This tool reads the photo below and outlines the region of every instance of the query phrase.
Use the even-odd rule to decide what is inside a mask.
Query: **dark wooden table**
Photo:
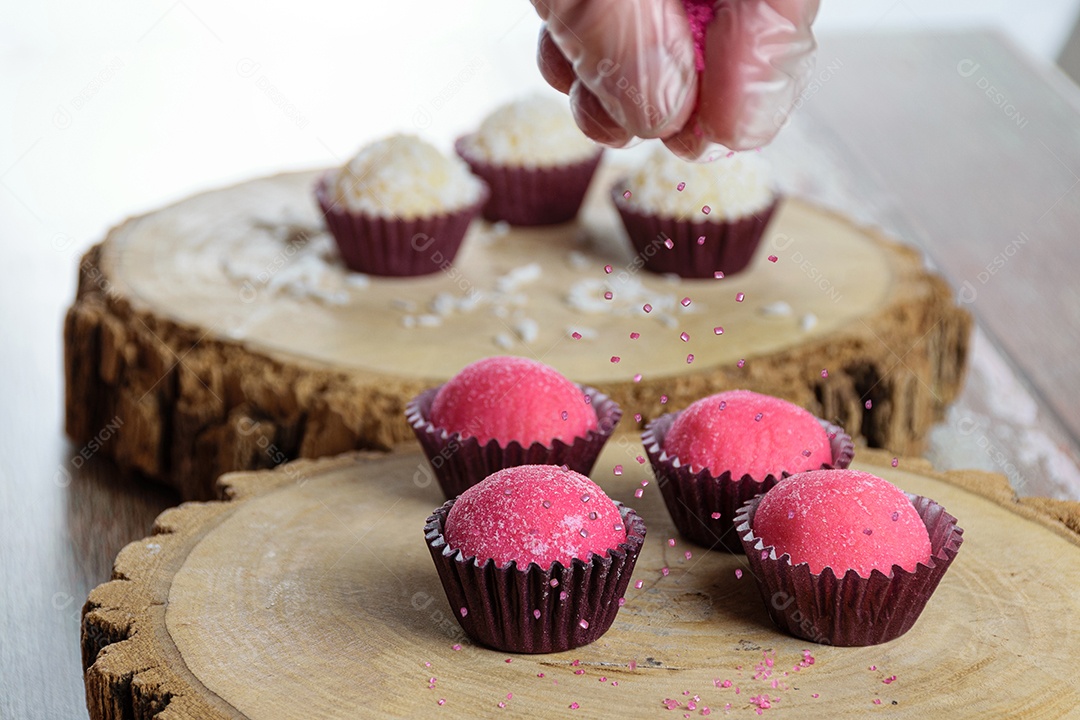
[[[1020,492],[1080,499],[1075,440],[1080,432],[1080,364],[1073,359],[1080,331],[1079,246],[1072,238],[1080,220],[1080,91],[1056,72],[1033,65],[998,37],[982,34],[906,35],[823,38],[816,82],[804,96],[799,116],[772,149],[793,190],[839,207],[925,249],[930,262],[950,279],[979,321],[968,388],[931,439],[928,455],[941,467],[973,465],[1006,473]],[[60,326],[74,289],[75,255],[5,237],[6,274],[0,292],[5,341],[0,348],[5,407],[0,421],[0,719],[85,717],[79,649],[80,608],[91,588],[110,577],[112,559],[123,545],[146,534],[156,514],[178,501],[172,493],[119,473],[87,448],[70,447],[62,435]],[[900,364],[908,348],[892,348]]]

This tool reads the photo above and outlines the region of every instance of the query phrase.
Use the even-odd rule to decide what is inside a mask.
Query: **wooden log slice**
[[[444,381],[467,363],[495,353],[518,353],[546,361],[574,380],[597,386],[624,406],[627,429],[638,412],[644,420],[720,389],[743,386],[790,399],[866,438],[869,444],[912,454],[961,384],[971,319],[955,305],[945,281],[925,270],[920,255],[828,212],[794,199],[783,202],[749,271],[721,280],[676,281],[641,271],[641,258],[633,255],[607,193],[617,169],[600,173],[578,222],[546,229],[506,229],[475,223],[455,264],[432,276],[410,279],[367,279],[343,271],[310,194],[315,172],[280,175],[206,193],[120,225],[82,259],[78,294],[65,322],[67,432],[81,446],[93,441],[118,463],[174,485],[188,498],[210,498],[213,479],[225,471],[268,467],[296,457],[311,458],[356,449],[387,449],[410,438],[402,407],[419,390]]]
[[[905,489],[940,501],[965,530],[963,547],[914,628],[899,639],[877,647],[839,648],[815,645],[781,634],[771,625],[743,557],[709,551],[678,539],[655,484],[634,498],[650,471],[633,460],[640,449],[630,442],[616,442],[604,452],[596,476],[613,498],[636,508],[648,524],[647,538],[626,601],[609,633],[591,645],[557,655],[513,656],[474,645],[462,634],[444,595],[421,533],[426,516],[443,501],[417,453],[368,454],[290,463],[272,471],[231,474],[220,480],[227,501],[184,505],[161,514],[152,536],[125,547],[116,561],[113,580],[93,590],[84,609],[83,655],[89,712],[94,720],[129,718],[287,718],[488,716],[537,717],[635,717],[659,714],[668,698],[688,713],[687,700],[718,713],[729,703],[739,716],[753,716],[752,698],[767,695],[773,708],[793,717],[862,718],[879,709],[899,718],[956,717],[1067,717],[1080,701],[1075,669],[1080,573],[1080,505],[1015,498],[1002,476],[978,472],[935,473],[924,461],[903,459],[895,470],[888,455],[865,451],[855,466],[880,474]],[[775,661],[769,677],[755,679],[766,652]],[[814,664],[794,669],[810,650]],[[627,468],[621,477],[610,472],[616,462]]]

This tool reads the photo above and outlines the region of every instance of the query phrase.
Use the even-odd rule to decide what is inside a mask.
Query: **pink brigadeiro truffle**
[[[580,473],[549,465],[526,465],[500,470],[441,506],[428,518],[424,534],[454,617],[473,640],[502,651],[532,653],[558,652],[590,643],[605,633],[616,617],[647,531],[641,518],[633,510],[611,501],[601,488]]]
[[[789,554],[792,564],[808,563],[811,574],[819,574],[829,566],[838,577],[850,569],[867,578],[875,569],[889,575],[894,565],[913,573],[918,563],[927,561],[931,553],[931,545],[926,527],[906,495],[887,481],[869,473],[853,470],[818,471],[793,475],[780,482],[765,494],[757,508],[753,531],[766,545],[774,547],[777,555]]]
[[[467,557],[475,557],[482,562],[492,558],[500,568],[515,560],[522,567],[534,562],[543,569],[548,569],[556,561],[568,566],[573,559],[588,560],[590,553],[602,555],[626,541],[626,530],[618,508],[597,484],[577,473],[546,464],[503,469],[462,493],[448,515],[445,530],[448,546],[459,550]]]
[[[431,420],[436,426],[459,434],[464,438],[474,437],[483,445],[493,439],[502,444],[516,441],[525,447],[535,442],[547,443],[556,439],[569,442],[597,428],[597,416],[579,387],[548,366],[526,358],[511,356],[497,356],[480,360],[466,367],[439,390],[431,407]]]

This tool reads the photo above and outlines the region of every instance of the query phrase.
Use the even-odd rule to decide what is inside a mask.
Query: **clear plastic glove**
[[[583,131],[597,142],[622,147],[634,137],[661,138],[674,153],[689,160],[704,157],[718,144],[737,151],[765,145],[777,134],[812,73],[815,42],[810,27],[818,11],[819,0],[531,0],[544,22],[538,43],[538,65],[549,85],[569,94],[574,117]]]

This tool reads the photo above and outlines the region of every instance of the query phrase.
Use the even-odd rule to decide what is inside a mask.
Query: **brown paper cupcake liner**
[[[722,549],[732,553],[743,553],[743,546],[735,529],[735,517],[745,502],[760,493],[764,493],[782,479],[793,473],[784,470],[779,477],[770,474],[763,478],[755,478],[748,475],[733,479],[729,470],[716,477],[704,468],[695,472],[662,449],[666,435],[679,413],[669,413],[650,422],[641,437],[670,515],[682,536],[709,549]],[[833,459],[832,464],[823,464],[822,469],[847,468],[854,456],[854,445],[851,438],[838,426],[819,419],[829,436]]]
[[[468,636],[482,644],[502,651],[520,653],[547,653],[564,651],[594,642],[609,629],[618,612],[646,534],[646,524],[633,510],[617,503],[627,531],[627,540],[603,556],[591,555],[587,561],[574,559],[568,567],[556,562],[546,571],[533,562],[520,570],[514,561],[499,569],[492,559],[482,564],[447,545],[443,532],[445,519],[456,499],[450,499],[429,517],[424,529],[426,541],[454,616]]]
[[[525,448],[515,440],[504,446],[494,439],[482,445],[473,437],[465,438],[437,427],[429,420],[431,406],[441,386],[426,390],[406,405],[406,417],[427,457],[446,498],[453,498],[493,473],[504,468],[530,464],[564,465],[583,475],[589,475],[600,453],[622,416],[622,411],[618,404],[594,388],[578,385],[597,415],[598,429],[567,443],[557,439],[547,445],[536,442]]]
[[[632,207],[623,197],[625,183],[618,183],[612,189],[612,197],[627,233],[645,268],[655,273],[673,273],[685,278],[699,279],[714,278],[717,270],[729,276],[744,270],[750,263],[779,202],[779,196],[767,207],[755,213],[733,221],[690,220],[644,213]],[[669,249],[666,244],[669,239],[671,244]]]
[[[399,277],[426,275],[448,268],[458,253],[469,225],[489,195],[486,186],[476,203],[457,210],[409,220],[350,211],[334,202],[329,193],[334,170],[321,176],[316,184],[315,194],[328,228],[335,240],[342,260],[350,270],[376,276]]]
[[[901,636],[913,626],[956,555],[963,540],[963,530],[957,526],[957,520],[931,499],[908,494],[909,498],[926,526],[931,544],[931,557],[911,572],[894,565],[889,576],[876,569],[866,579],[852,569],[838,579],[830,567],[818,575],[811,574],[808,564],[792,565],[789,554],[775,557],[775,547],[767,546],[753,534],[753,521],[761,496],[748,500],[736,519],[749,564],[769,614],[776,626],[784,632],[816,643],[843,646],[865,646],[883,643]]]
[[[470,167],[473,173],[483,179],[491,189],[491,195],[482,208],[483,217],[491,222],[502,221],[519,226],[538,226],[568,222],[576,216],[603,152],[599,147],[595,155],[582,161],[552,166],[532,167],[493,164],[468,151],[467,136],[458,139],[455,145],[456,152]]]

